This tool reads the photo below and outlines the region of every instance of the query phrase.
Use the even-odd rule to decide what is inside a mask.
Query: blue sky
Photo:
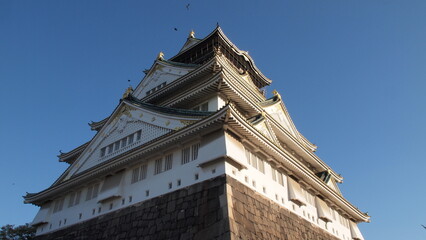
[[[366,239],[426,239],[426,230],[419,225],[426,224],[425,158],[422,152],[425,148],[426,124],[426,1],[364,0],[208,1],[183,0],[142,2],[138,1],[0,1],[0,107],[2,111],[0,119],[0,180],[3,185],[0,201],[0,225],[29,223],[37,212],[37,207],[23,204],[22,196],[27,192],[38,192],[48,187],[66,168],[68,164],[56,162],[60,150],[66,152],[89,140],[94,134],[86,123],[100,120],[109,115],[116,106],[130,79],[133,87],[145,76],[141,71],[150,67],[159,51],[164,51],[166,59],[177,53],[192,28],[200,39],[211,32],[218,22],[226,34],[240,49],[248,50],[261,71],[274,82],[266,91],[276,90],[280,92],[299,131],[319,147],[317,153],[323,160],[344,177],[344,182],[340,186],[345,197],[355,205],[372,216],[372,222],[359,225]]]

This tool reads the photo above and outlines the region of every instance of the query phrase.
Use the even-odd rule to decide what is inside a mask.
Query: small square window
[[[113,206],[113,203],[110,203],[109,208],[109,210],[112,210]]]
[[[168,188],[171,189],[172,188],[172,184],[171,181],[168,185]]]
[[[129,203],[132,202],[132,196],[129,196],[129,200],[128,201]]]
[[[244,178],[246,183],[250,182],[249,181],[247,176],[244,177],[246,178]]]
[[[145,192],[147,197],[148,197],[150,193],[149,190],[145,190],[147,191]]]
[[[101,207],[98,208],[98,213],[102,212],[101,211]]]
[[[253,180],[252,182],[252,186],[255,187],[256,187],[256,181]]]
[[[125,199],[123,198],[121,202],[123,206],[125,203]]]
[[[267,194],[266,193],[266,187],[261,188],[263,189],[263,193]]]
[[[181,180],[179,178],[177,181],[177,186],[180,186],[181,184]]]
[[[92,211],[92,215],[95,215],[96,210],[94,208]]]
[[[125,147],[127,144],[127,138],[123,138],[121,141],[121,148]]]
[[[197,180],[199,179],[199,174],[197,172],[194,177],[196,181]]]
[[[211,173],[212,171],[212,174],[214,174],[216,173],[216,169],[212,169]]]
[[[82,219],[82,213],[79,214],[79,219]]]

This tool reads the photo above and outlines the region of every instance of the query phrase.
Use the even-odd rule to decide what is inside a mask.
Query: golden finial
[[[133,91],[133,88],[130,86],[129,86],[124,93],[122,99],[124,99],[128,97]]]
[[[279,97],[277,98],[281,99],[281,97],[279,93],[278,94],[277,90],[273,90],[272,93],[273,95]]]
[[[192,29],[191,32],[189,34],[188,38],[195,38],[195,33]]]
[[[157,56],[157,60],[164,60],[164,54],[161,50],[160,52]]]

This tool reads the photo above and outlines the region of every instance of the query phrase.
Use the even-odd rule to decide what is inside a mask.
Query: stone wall
[[[38,236],[36,240],[94,240],[101,239],[122,240],[126,239],[135,240],[173,239],[177,240],[194,239],[204,240],[207,239],[229,239],[229,223],[226,217],[227,210],[225,188],[226,178],[222,176],[193,185],[189,187],[172,192],[113,212],[51,233]]]
[[[244,240],[253,239],[269,239],[274,240],[278,239],[285,240],[339,240],[337,238],[311,223],[270,200],[265,198],[251,189],[231,177],[227,177],[227,193],[229,217],[231,235],[231,239],[235,240],[240,239]]]
[[[229,176],[221,176],[202,182],[113,212],[51,233],[38,236],[36,240],[94,240],[101,239],[122,240],[126,239],[135,240],[173,239],[180,240],[190,239],[199,240],[219,239],[230,240],[272,239],[299,240],[336,240],[336,238],[309,222],[269,200]]]

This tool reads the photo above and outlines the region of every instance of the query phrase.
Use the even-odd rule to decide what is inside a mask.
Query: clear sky
[[[398,239],[425,240],[426,232],[419,224],[426,224],[426,162],[424,157],[426,129],[426,0],[354,0],[212,1],[181,0],[159,1],[10,1],[0,0],[0,180],[3,186],[0,201],[0,224],[23,224],[32,220],[38,210],[35,206],[23,204],[22,196],[27,192],[38,192],[48,187],[66,168],[67,164],[56,161],[60,150],[67,152],[89,140],[94,134],[86,123],[100,120],[108,116],[116,106],[130,79],[134,87],[144,76],[142,71],[150,67],[159,51],[164,51],[166,59],[177,53],[192,28],[200,39],[211,32],[218,22],[226,34],[240,49],[249,51],[261,71],[274,82],[266,88],[269,93],[276,88],[280,92],[299,131],[319,147],[317,153],[323,160],[344,177],[344,183],[340,185],[344,196],[356,206],[371,215],[371,223],[359,224],[366,239]]]

